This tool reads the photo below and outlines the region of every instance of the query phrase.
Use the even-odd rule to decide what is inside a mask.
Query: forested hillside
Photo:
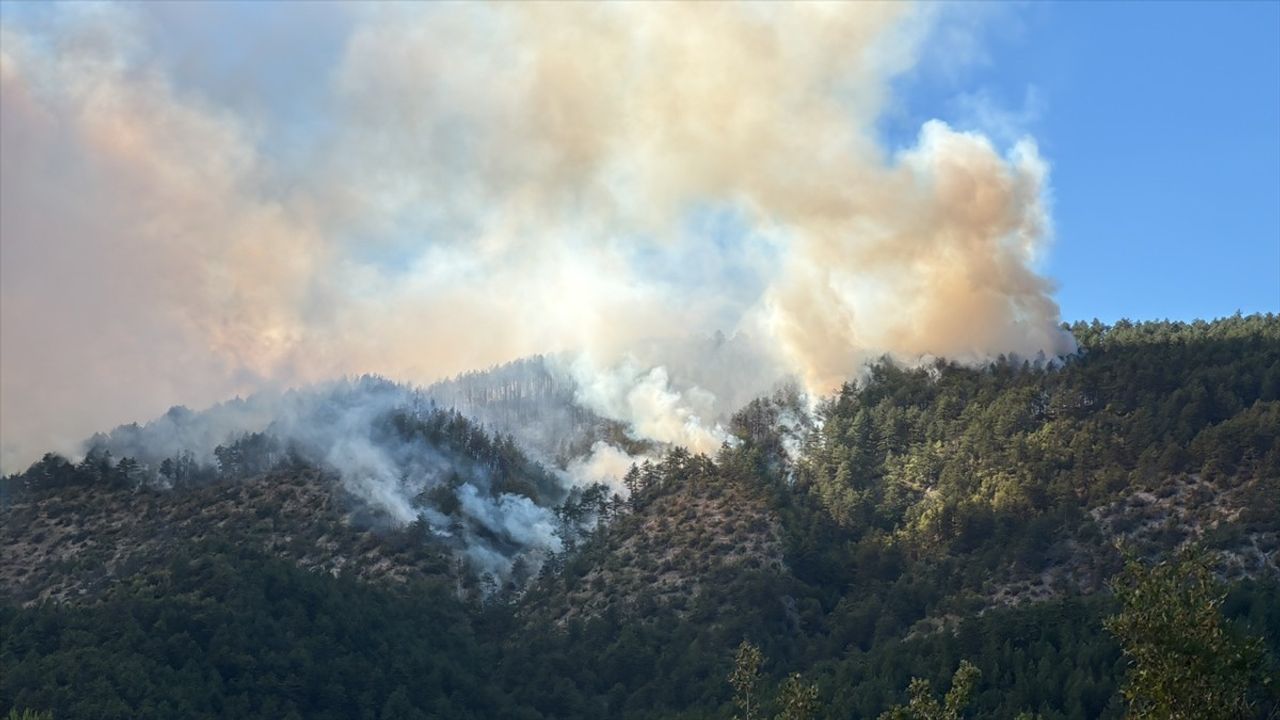
[[[152,431],[125,427],[93,446],[78,464],[50,453],[23,473],[5,478],[0,543],[0,596],[27,604],[41,600],[94,599],[136,570],[173,551],[178,543],[214,540],[292,560],[301,567],[397,583],[426,576],[450,577],[469,593],[487,594],[504,581],[520,586],[575,528],[562,524],[554,508],[573,497],[549,471],[526,456],[508,436],[491,436],[455,411],[390,405],[366,414],[368,425],[312,434],[333,439],[332,444],[302,443],[270,426],[266,432],[236,435],[211,450],[212,462],[203,462],[188,449],[161,460],[153,455],[113,457],[110,448]],[[336,413],[326,401],[319,412]],[[368,403],[367,394],[360,392],[358,404]]]
[[[917,366],[879,361],[810,414],[804,400],[787,391],[749,403],[732,421],[735,439],[711,458],[676,449],[626,475],[626,500],[599,486],[553,498],[554,483],[510,441],[491,438],[453,415],[389,416],[386,433],[417,437],[487,468],[485,491],[553,508],[559,530],[538,571],[512,572],[502,587],[466,588],[448,561],[418,549],[455,547],[426,530],[382,532],[340,513],[328,520],[360,537],[340,547],[394,547],[326,563],[311,510],[294,513],[245,489],[285,487],[298,504],[326,477],[321,464],[254,466],[191,487],[181,501],[200,506],[179,519],[135,483],[124,459],[68,465],[53,456],[5,484],[3,581],[10,603],[0,613],[0,706],[52,711],[56,718],[210,717],[525,718],[726,718],[745,713],[735,702],[735,655],[744,639],[760,650],[758,718],[804,706],[789,717],[874,718],[907,701],[912,678],[926,679],[938,697],[953,683],[973,682],[961,717],[1119,718],[1127,711],[1122,688],[1136,644],[1147,636],[1180,634],[1125,610],[1148,568],[1191,546],[1206,552],[1202,587],[1223,583],[1224,601],[1188,618],[1221,619],[1224,636],[1259,637],[1257,661],[1240,673],[1240,718],[1276,711],[1280,648],[1280,318],[1268,314],[1193,323],[1075,324],[1079,353],[1059,360],[1002,359],[980,368],[939,361]],[[132,510],[158,521],[147,528],[174,527],[160,548],[83,594],[34,591],[32,577],[93,577],[83,547],[99,547],[108,527],[145,527],[124,519]],[[414,506],[449,516],[454,500],[427,492]],[[471,531],[495,549],[513,544],[478,522]],[[275,537],[305,538],[306,552],[285,552]],[[409,567],[390,582],[371,567]],[[31,562],[23,549],[41,543],[44,562]],[[260,534],[247,533],[256,507],[262,508]],[[810,686],[814,702],[795,702]]]

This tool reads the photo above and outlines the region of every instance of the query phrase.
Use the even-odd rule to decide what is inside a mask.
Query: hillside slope
[[[0,510],[0,595],[22,603],[96,597],[113,582],[165,559],[178,545],[211,541],[257,549],[305,568],[395,583],[430,577],[452,578],[464,592],[488,593],[503,580],[522,584],[547,553],[560,547],[556,504],[567,496],[558,479],[522,453],[508,438],[492,438],[456,412],[434,409],[413,414],[393,406],[348,429],[347,450],[317,449],[267,432],[244,435],[212,450],[216,463],[201,463],[189,449],[159,461],[151,455],[147,464],[128,456],[115,460],[108,449],[96,447],[78,464],[50,454],[25,472],[4,479],[5,500]],[[105,444],[120,448],[118,436]]]
[[[1251,315],[1204,323],[1076,324],[1081,353],[1054,364],[1005,358],[978,369],[940,361],[916,368],[880,361],[801,422],[796,399],[781,395],[754,401],[733,420],[735,440],[712,458],[676,451],[628,476],[626,501],[598,487],[567,492],[561,500],[540,494],[539,474],[506,450],[511,470],[489,477],[494,497],[520,494],[555,517],[557,545],[544,548],[541,570],[515,562],[530,578],[491,592],[458,592],[457,580],[419,548],[451,548],[444,536],[365,533],[350,511],[335,517],[355,534],[328,554],[317,539],[340,534],[322,519],[346,501],[266,474],[208,486],[192,497],[237,528],[236,551],[285,565],[219,576],[217,588],[186,586],[173,597],[159,577],[226,552],[204,543],[101,593],[74,602],[4,610],[0,657],[5,666],[0,703],[53,709],[62,717],[164,717],[140,710],[178,702],[171,688],[136,689],[118,672],[102,683],[71,670],[87,652],[106,663],[116,656],[146,665],[191,663],[192,717],[279,717],[345,717],[352,708],[310,684],[310,676],[331,677],[367,716],[582,718],[727,718],[733,714],[727,681],[734,649],[745,637],[763,648],[769,684],[794,671],[816,684],[828,718],[872,718],[904,699],[912,676],[945,687],[962,658],[981,670],[969,716],[1006,719],[1028,710],[1045,719],[1121,717],[1124,658],[1101,621],[1116,609],[1106,587],[1127,554],[1151,562],[1193,542],[1209,549],[1231,591],[1222,609],[1234,628],[1260,636],[1275,657],[1280,649],[1280,317]],[[213,516],[191,511],[183,520],[133,489],[105,500],[106,489],[50,488],[42,500],[13,502],[6,514],[5,543],[110,562],[105,536],[140,537],[174,525],[201,533]],[[270,682],[208,636],[186,645],[181,624],[163,624],[153,605],[219,596],[234,590],[243,622],[275,628],[273,637],[319,637],[328,651],[296,664],[247,635],[234,646],[272,657]],[[352,627],[312,626],[291,608],[332,586],[338,613],[358,614],[371,629],[456,622],[468,640],[380,634],[373,648]],[[55,571],[6,554],[5,578],[35,576],[48,598],[70,598],[93,573],[86,562]],[[251,529],[321,516],[297,554]],[[141,634],[119,637],[108,631],[105,610],[134,618]],[[473,527],[487,547],[504,547],[500,527]],[[413,506],[446,512],[454,503],[428,494]],[[139,639],[152,632],[171,640],[161,656]],[[354,670],[376,657],[390,669],[364,677]],[[281,572],[282,596],[253,589]],[[325,474],[295,476],[310,487],[323,488]],[[56,508],[93,502],[102,509],[59,513]],[[1263,717],[1278,701],[1262,693],[1256,706]],[[123,518],[136,505],[141,519]]]
[[[1280,571],[1280,317],[1256,316],[1193,324],[1076,325],[1083,351],[1059,365],[1006,359],[979,369],[942,362],[914,369],[879,362],[820,409],[815,430],[797,444],[789,434],[786,403],[765,398],[745,409],[733,423],[741,444],[725,450],[695,479],[671,473],[654,484],[668,498],[656,519],[643,504],[565,565],[566,571],[530,594],[539,607],[561,608],[568,627],[551,630],[536,613],[521,631],[522,644],[534,643],[540,662],[511,645],[506,653],[540,669],[533,687],[553,684],[552,672],[571,677],[573,690],[560,695],[529,694],[527,701],[555,716],[589,716],[594,703],[606,703],[611,717],[728,717],[726,678],[735,643],[747,637],[765,649],[774,678],[798,669],[816,680],[835,717],[873,717],[903,698],[912,675],[945,687],[960,658],[971,658],[983,672],[974,717],[1006,718],[1030,709],[1046,718],[1118,717],[1122,707],[1116,693],[1124,662],[1100,620],[1112,610],[1106,586],[1128,553],[1154,561],[1191,542],[1213,550],[1222,578],[1238,582],[1228,606],[1234,617],[1280,649]],[[779,533],[782,572],[756,572],[741,564],[731,578],[707,584],[692,612],[669,600],[656,572],[704,529],[720,528],[703,542],[770,546],[734,533],[763,517]],[[708,513],[708,522],[673,533],[674,520],[707,486],[736,499]],[[684,577],[701,578],[714,554],[703,552],[702,562],[684,562]],[[608,609],[618,598],[634,606],[636,596],[647,612],[638,616]]]
[[[625,481],[634,488],[625,509],[543,576],[541,581],[522,601],[522,611],[539,622],[549,621],[560,626],[577,619],[611,613],[640,619],[663,607],[685,617],[694,606],[720,594],[746,572],[785,573],[779,521],[767,502],[742,484],[726,480],[711,460],[675,449],[661,463],[636,466]]]
[[[419,531],[375,525],[372,517],[361,518],[362,503],[343,489],[338,479],[310,468],[270,473],[245,480],[219,480],[183,491],[146,488],[128,489],[99,484],[64,487],[57,492],[43,491],[25,493],[4,512],[0,530],[0,588],[12,600],[23,604],[96,599],[113,583],[167,559],[179,545],[215,540],[261,551],[303,567],[336,575],[345,572],[367,581],[403,583],[411,578],[450,577],[454,571],[447,547],[429,542]]]

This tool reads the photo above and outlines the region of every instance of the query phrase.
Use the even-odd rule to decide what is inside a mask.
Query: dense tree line
[[[750,404],[732,422],[738,441],[711,458],[678,451],[626,475],[627,500],[598,487],[581,489],[558,502],[569,542],[529,587],[464,604],[447,587],[427,586],[395,591],[305,572],[233,548],[193,548],[162,572],[147,574],[92,608],[52,606],[0,610],[0,704],[52,710],[56,717],[330,717],[727,718],[745,712],[729,681],[744,637],[761,655],[739,685],[763,698],[753,711],[772,718],[792,707],[818,718],[914,717],[949,712],[947,688],[964,687],[956,717],[1119,718],[1138,696],[1124,683],[1145,637],[1177,630],[1126,610],[1127,593],[1150,592],[1150,578],[1126,566],[1124,554],[1103,537],[1095,512],[1138,491],[1166,492],[1173,482],[1194,476],[1220,491],[1245,493],[1232,531],[1209,531],[1202,538],[1213,550],[1247,538],[1273,538],[1280,525],[1280,318],[1268,314],[1194,323],[1075,324],[1079,355],[1053,362],[1004,358],[979,369],[941,361],[921,367],[877,362],[807,419],[800,399],[788,391]],[[532,610],[617,558],[627,534],[643,531],[646,514],[728,491],[762,502],[778,519],[786,569],[752,568],[709,580],[685,606],[674,606],[645,591],[558,624],[543,622]],[[1280,578],[1266,574],[1188,598],[1182,613],[1231,637],[1253,635],[1254,671],[1273,674],[1280,649]],[[447,415],[386,417],[384,433],[464,450],[499,476],[519,479],[506,490],[540,497],[546,490],[510,442],[458,432]],[[1047,600],[1002,604],[990,597],[993,581],[1042,573],[1083,559],[1101,581],[1060,588]],[[129,482],[130,470],[102,457],[76,465],[48,457],[26,474],[43,482]],[[1164,543],[1129,548],[1138,563],[1157,563],[1187,537],[1172,532]],[[1275,704],[1260,682],[1241,718]]]
[[[1082,351],[1059,365],[1004,358],[984,368],[966,368],[940,361],[930,366],[906,369],[886,360],[871,367],[867,379],[848,385],[822,410],[822,428],[799,466],[799,485],[811,491],[839,524],[865,532],[876,530],[901,532],[930,546],[979,543],[1010,517],[1041,516],[1069,508],[1092,505],[1123,490],[1161,482],[1178,472],[1237,478],[1280,475],[1280,323],[1272,316],[1249,316],[1198,324],[1164,323],[1072,326]]]
[[[347,579],[309,573],[238,548],[193,546],[158,571],[137,578],[101,603],[85,609],[61,606],[0,610],[0,704],[52,710],[57,718],[335,718],[477,718],[521,716],[483,671],[493,655],[477,643],[472,618],[447,586],[419,585],[394,594]]]

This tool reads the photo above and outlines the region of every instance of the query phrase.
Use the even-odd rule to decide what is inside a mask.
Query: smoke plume
[[[296,108],[242,97],[270,83],[236,76],[207,81],[225,66],[270,77],[303,49],[277,46],[264,56],[179,61],[156,41],[181,9],[63,6],[33,18],[10,11],[0,27],[0,386],[1,461],[6,471],[118,422],[153,416],[172,404],[206,405],[236,393],[372,372],[419,383],[537,353],[559,353],[585,407],[629,424],[636,436],[707,450],[719,446],[725,413],[790,376],[818,395],[856,374],[864,360],[886,354],[908,361],[931,354],[978,362],[999,353],[1070,353],[1049,282],[1034,270],[1051,232],[1046,207],[1047,167],[1030,138],[1004,150],[979,134],[930,121],[909,148],[886,148],[876,132],[894,80],[914,70],[923,45],[950,19],[944,11],[901,4],[439,4],[346,9],[325,21],[343,28],[330,61],[303,75]],[[297,5],[295,23],[304,26],[331,8]]]

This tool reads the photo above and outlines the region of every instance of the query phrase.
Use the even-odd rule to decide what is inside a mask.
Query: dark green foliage
[[[125,439],[138,432],[136,425],[118,428],[108,441],[105,436],[95,436],[83,461],[75,464],[52,452],[22,473],[8,476],[0,487],[5,493],[50,491],[68,487],[100,484],[129,489],[156,480],[178,487],[201,486],[217,481],[250,479],[270,472],[327,467],[323,456],[330,448],[285,444],[271,432],[247,433],[232,437],[212,450],[212,463],[202,463],[189,451],[154,461],[154,468],[130,456],[116,459],[106,447],[113,444],[145,450],[145,446]],[[490,492],[522,495],[548,505],[558,502],[564,493],[552,473],[523,453],[510,436],[493,436],[456,411],[433,408],[427,410],[391,409],[374,418],[370,442],[386,451],[392,460],[407,463],[425,457],[438,464],[452,466],[458,484],[481,473]]]
[[[1177,472],[1201,473],[1211,478],[1280,475],[1280,321],[1272,316],[1233,317],[1210,324],[1157,323],[1071,326],[1081,343],[1081,353],[1058,368],[1006,359],[986,368],[968,369],[943,362],[913,371],[885,362],[872,367],[867,381],[846,387],[824,410],[822,429],[812,450],[799,465],[799,478],[839,525],[860,533],[872,529],[903,530],[916,545],[969,548],[1018,518],[1054,514],[1075,506],[1096,504],[1127,488],[1159,482]],[[1034,550],[1027,548],[1026,560],[1036,561]]]
[[[625,503],[598,485],[553,499],[565,524],[565,547],[525,591],[466,606],[437,584],[381,589],[229,550],[192,549],[159,571],[148,571],[97,605],[0,609],[0,705],[55,710],[55,717],[440,717],[589,718],[876,717],[899,705],[907,717],[1013,718],[1027,712],[1045,720],[1123,717],[1126,658],[1103,621],[1118,612],[1125,649],[1184,632],[1183,625],[1242,629],[1264,640],[1255,657],[1280,652],[1280,584],[1268,565],[1249,568],[1254,576],[1203,596],[1226,619],[1216,627],[1190,603],[1159,623],[1121,612],[1129,589],[1144,587],[1132,569],[1120,580],[1118,599],[1105,592],[1106,581],[1124,568],[1113,542],[1132,540],[1145,559],[1157,561],[1197,532],[1212,550],[1234,553],[1257,546],[1273,558],[1280,515],[1280,317],[1233,317],[1212,323],[1076,324],[1081,353],[1057,365],[1008,359],[977,369],[942,362],[914,370],[882,361],[824,406],[816,429],[795,421],[796,399],[785,393],[750,404],[731,424],[740,441],[712,459],[679,451],[627,474]],[[547,501],[555,486],[507,440],[477,434],[452,414],[384,417],[379,432],[401,444],[419,442],[494,476],[494,489]],[[17,480],[49,488],[85,482],[129,483],[135,470],[99,456],[75,465],[50,455]],[[418,500],[446,515],[457,507],[447,482]],[[734,647],[757,648],[759,662],[743,657],[736,705]],[[1171,497],[1206,515],[1164,518]],[[227,467],[262,455],[249,439]],[[177,457],[159,471],[167,477],[194,471]],[[1038,596],[1017,583],[1046,577]],[[403,532],[406,545],[427,533],[419,527]],[[1136,494],[1156,499],[1130,507]]]
[[[737,711],[733,720],[760,720],[765,717],[766,690],[762,686],[761,666],[765,659],[758,647],[744,639],[735,653],[733,670],[728,679],[734,693],[733,703]],[[774,694],[773,704],[777,709],[774,720],[809,720],[817,715],[821,709],[816,685],[805,683],[799,673],[793,673],[782,682]]]
[[[909,685],[917,677],[936,687],[947,686],[960,660],[971,661],[981,673],[969,705],[973,717],[1010,718],[1029,710],[1042,713],[1044,718],[1076,718],[1119,717],[1113,698],[1124,665],[1114,640],[1103,631],[1102,620],[1108,608],[1099,598],[1043,603],[1023,608],[994,611],[961,622],[952,632],[938,632],[879,643],[868,651],[851,653],[844,662],[820,663],[819,669],[829,667],[830,679],[822,684],[830,689],[830,704],[845,711],[838,717],[875,717],[889,706],[910,702]]]
[[[1265,650],[1261,639],[1249,637],[1225,622],[1220,611],[1228,592],[1210,570],[1208,557],[1202,552],[1188,550],[1176,559],[1148,567],[1132,559],[1112,585],[1121,605],[1120,612],[1108,618],[1105,626],[1120,640],[1131,666],[1122,692],[1129,704],[1130,719],[1198,718],[1228,720],[1253,717],[1255,706],[1262,702],[1273,681],[1264,671]]]
[[[495,481],[492,489],[494,493],[514,493],[545,503],[558,500],[561,493],[559,484],[546,469],[526,456],[509,436],[492,436],[456,411],[435,409],[427,413],[393,412],[380,419],[373,438],[375,443],[398,446],[418,444],[442,455],[463,476],[478,470],[493,474]]]
[[[961,662],[951,681],[951,686],[941,703],[934,697],[930,683],[922,678],[914,678],[909,687],[909,700],[907,704],[893,707],[880,716],[881,720],[958,720],[969,701],[977,681],[981,674],[977,667],[966,660]]]
[[[20,492],[35,488],[43,490],[55,490],[84,485],[103,484],[112,487],[130,487],[134,480],[130,473],[136,473],[137,465],[128,457],[118,464],[108,451],[91,450],[80,463],[73,463],[56,453],[48,453],[23,473],[4,478],[9,492]]]
[[[792,673],[779,687],[778,696],[775,702],[779,710],[774,720],[809,720],[817,716],[821,708],[818,698],[818,690],[815,684],[805,683],[799,673]]]
[[[499,689],[483,676],[493,659],[476,641],[471,616],[446,587],[420,584],[400,594],[377,590],[349,579],[304,572],[290,565],[231,548],[193,547],[157,572],[139,576],[98,605],[84,608],[49,606],[0,612],[0,706],[51,708],[56,718],[315,718],[410,717],[477,718],[518,716]]]

